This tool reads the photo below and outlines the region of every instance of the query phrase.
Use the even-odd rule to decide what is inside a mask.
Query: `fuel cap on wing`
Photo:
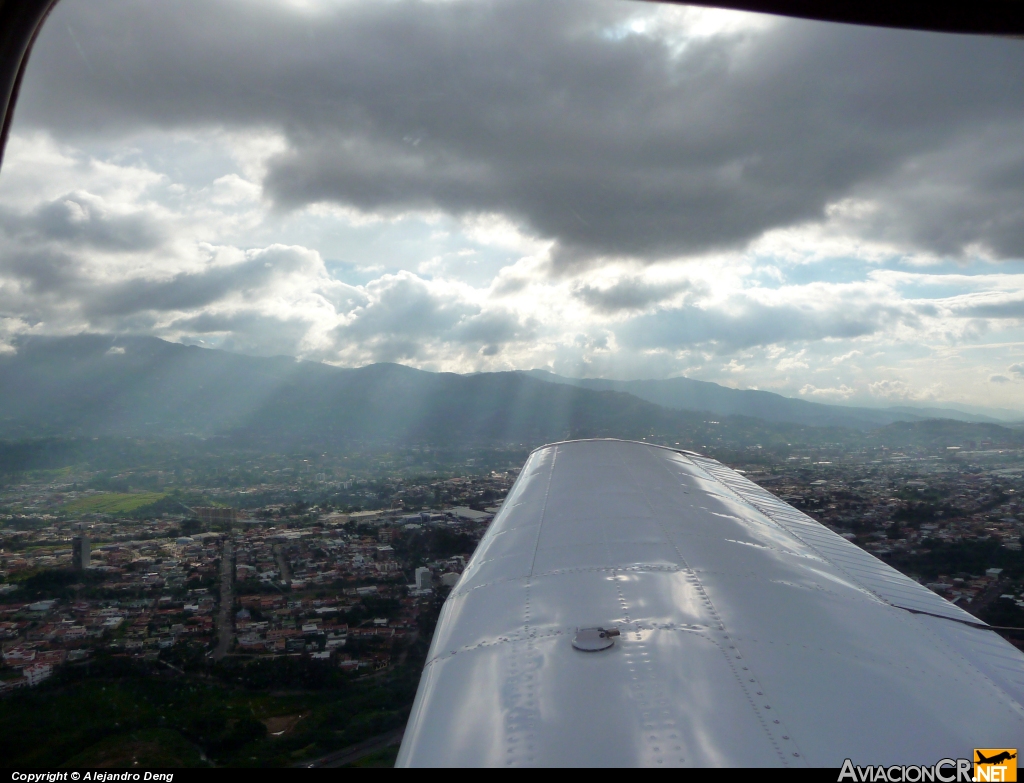
[[[611,647],[614,643],[614,637],[621,635],[617,627],[607,628],[595,627],[591,628],[578,628],[575,636],[572,641],[573,647],[579,650],[589,652],[600,651]]]

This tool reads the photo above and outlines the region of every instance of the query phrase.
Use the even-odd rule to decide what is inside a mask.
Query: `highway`
[[[404,734],[404,727],[390,732],[372,737],[362,742],[323,756],[311,761],[304,762],[295,766],[310,768],[338,768],[350,764],[375,752],[400,743]]]
[[[213,654],[213,660],[220,661],[230,650],[233,637],[233,587],[234,575],[233,552],[233,543],[230,538],[225,538],[221,561],[221,588],[220,605],[218,614],[217,629],[218,636],[217,645]]]

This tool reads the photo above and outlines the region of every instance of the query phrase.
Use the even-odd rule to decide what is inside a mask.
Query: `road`
[[[226,538],[224,545],[221,561],[221,598],[218,616],[218,642],[212,657],[216,661],[221,660],[229,651],[233,638],[233,584],[234,578],[233,543],[230,538]]]
[[[273,549],[280,572],[280,582],[285,585],[291,585],[291,577],[287,559],[284,554],[283,549],[281,545],[275,545]]]
[[[404,728],[376,736],[357,744],[321,757],[312,761],[308,761],[295,766],[311,768],[338,768],[354,762],[377,751],[400,743],[404,734]]]
[[[999,580],[986,590],[978,595],[971,603],[962,605],[960,607],[976,616],[1001,595],[1006,589],[1009,583],[1004,580]]]

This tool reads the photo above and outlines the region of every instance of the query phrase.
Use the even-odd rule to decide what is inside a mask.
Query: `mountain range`
[[[71,337],[22,339],[14,353],[0,355],[0,438],[11,440],[46,437],[95,437],[99,436],[232,438],[274,449],[392,443],[513,443],[532,445],[573,437],[669,438],[689,446],[834,442],[850,438],[885,438],[884,429],[895,424],[928,425],[937,437],[1018,438],[1019,434],[986,421],[937,430],[916,413],[822,405],[755,390],[738,390],[684,378],[661,381],[574,380],[538,371],[460,374],[427,372],[395,364],[375,364],[353,370],[286,357],[255,357],[167,342],[154,338],[81,335]]]
[[[624,392],[665,407],[681,410],[698,410],[724,416],[735,415],[751,416],[772,422],[785,422],[824,427],[836,426],[858,429],[871,429],[900,421],[912,422],[940,418],[968,422],[1003,424],[1003,420],[948,408],[915,408],[907,407],[873,408],[832,405],[791,398],[767,391],[729,388],[719,384],[682,377],[668,379],[621,381],[601,379],[570,379],[542,370],[533,370],[528,373],[533,377],[553,383],[569,384],[593,390],[608,390]]]

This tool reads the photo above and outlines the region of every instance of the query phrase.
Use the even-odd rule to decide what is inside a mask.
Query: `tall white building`
[[[81,571],[89,568],[91,555],[90,542],[87,536],[83,533],[72,539],[72,564],[75,569]]]
[[[415,575],[415,579],[416,589],[420,590],[432,588],[432,579],[430,569],[425,567],[416,568]]]

